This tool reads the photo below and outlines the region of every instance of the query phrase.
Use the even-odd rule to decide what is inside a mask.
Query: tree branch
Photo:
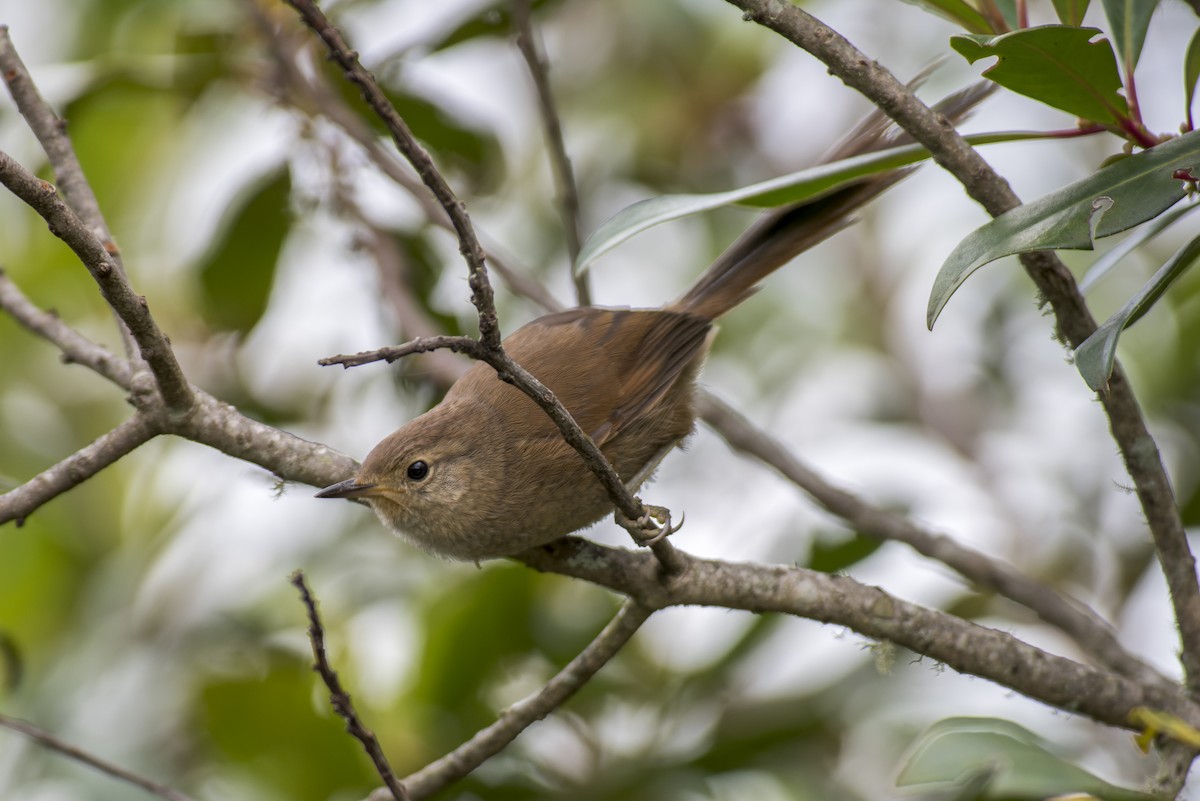
[[[482,358],[482,347],[477,339],[465,336],[440,335],[427,337],[419,337],[401,345],[381,348],[349,355],[342,354],[317,360],[320,366],[340,365],[345,369],[379,361],[384,361],[390,364],[406,356],[442,349],[466,354],[476,359]]]
[[[282,430],[245,416],[234,407],[194,387],[196,399],[194,410],[184,420],[168,421],[166,432],[211,447],[228,455],[260,466],[285,481],[296,481],[316,487],[323,487],[342,479],[357,470],[357,461],[325,445],[309,441]]]
[[[406,778],[404,783],[414,801],[429,797],[467,775],[514,740],[518,735],[535,722],[544,718],[560,706],[576,692],[626,644],[653,610],[629,599],[613,619],[575,658],[538,691],[504,710],[495,723],[481,730],[460,747]],[[370,795],[370,801],[386,801],[387,796],[381,789]]]
[[[195,401],[192,413],[179,420],[161,415],[155,399],[141,391],[126,362],[87,339],[52,314],[39,309],[0,270],[0,305],[27,329],[60,347],[65,361],[85,364],[117,385],[132,392],[141,414],[123,424],[130,432],[117,429],[30,482],[0,498],[0,522],[21,519],[41,505],[78,483],[69,480],[74,469],[65,465],[77,458],[83,466],[92,465],[94,473],[116,460],[91,464],[86,457],[92,448],[108,453],[107,437],[123,443],[127,434],[132,435],[136,420],[153,421],[154,433],[169,433],[212,447],[233,457],[262,466],[283,479],[303,482],[315,486],[324,486],[355,470],[356,461],[326,446],[306,440],[242,415],[238,410],[194,386],[190,388]]]
[[[535,87],[547,151],[547,155],[555,180],[556,191],[567,247],[570,268],[576,292],[576,300],[579,306],[591,305],[591,296],[588,274],[577,272],[574,266],[582,246],[579,218],[579,198],[573,167],[565,144],[563,131],[549,79],[549,67],[539,47],[532,21],[531,0],[512,0],[512,12],[518,48],[524,58]]]
[[[39,179],[6,154],[0,151],[0,182],[47,221],[52,233],[69,246],[95,280],[104,299],[128,328],[154,378],[168,411],[177,414],[187,413],[192,401],[191,390],[166,337],[153,320],[144,297],[135,294],[114,257],[76,214],[59,196],[54,186]]]
[[[1088,717],[1111,726],[1135,729],[1128,716],[1137,705],[1167,711],[1194,725],[1200,721],[1200,708],[1174,686],[1148,685],[1038,649],[1009,634],[896,598],[878,588],[867,586],[845,576],[826,574],[797,567],[725,562],[680,554],[687,563],[683,572],[666,583],[658,579],[655,561],[645,553],[606,547],[574,536],[522,553],[516,558],[533,568],[590,581],[626,595],[651,608],[684,605],[714,606],[760,613],[778,612],[846,627],[868,637],[891,642],[948,665],[959,672],[979,676],[1051,706]]]
[[[66,202],[119,263],[119,254],[95,196],[88,182],[66,131],[66,121],[59,117],[41,95],[11,42],[7,25],[0,24],[0,72],[18,109],[44,150],[54,171],[56,181]]]
[[[334,709],[346,722],[346,730],[360,742],[388,790],[385,797],[396,801],[410,801],[411,796],[397,779],[374,733],[366,727],[356,713],[350,696],[342,687],[337,674],[328,661],[324,641],[324,629],[318,613],[317,603],[308,586],[302,571],[298,570],[292,574],[291,583],[298,589],[309,620],[308,636],[310,640],[314,659],[313,670],[318,673],[329,691],[331,704]]]
[[[20,526],[28,515],[45,503],[90,478],[163,431],[160,422],[152,415],[139,411],[129,419],[92,442],[18,487],[0,496],[0,525],[15,520]]]
[[[0,715],[0,726],[15,731],[47,748],[116,779],[138,787],[152,794],[171,801],[193,801],[191,797],[179,791],[103,760],[63,741],[34,725],[5,715]]]
[[[871,505],[862,499],[825,481],[820,475],[800,461],[777,440],[754,426],[730,407],[708,393],[703,393],[698,402],[701,418],[735,450],[754,456],[803,490],[824,509],[842,519],[859,532],[878,539],[903,542],[925,556],[942,562],[979,586],[992,590],[1031,609],[1044,620],[1065,632],[1102,663],[1128,678],[1166,685],[1174,684],[1150,666],[1129,653],[1119,642],[1110,625],[1088,607],[1023,574],[1011,566],[919,526],[903,515]]]
[[[23,327],[60,348],[64,362],[82,364],[124,389],[131,389],[133,372],[128,362],[80,334],[54,314],[41,310],[28,299],[0,267],[0,308],[6,311]]]
[[[111,255],[116,270],[126,280],[120,252],[109,229],[69,138],[66,133],[66,123],[42,97],[10,39],[7,26],[0,25],[0,72],[19,111],[28,124],[47,156],[65,200]],[[113,313],[121,338],[126,357],[132,360],[136,353],[136,343],[128,325],[114,309]]]
[[[745,18],[770,29],[817,57],[841,80],[867,97],[930,151],[936,161],[959,180],[970,196],[996,217],[1021,203],[1009,186],[942,116],[932,111],[888,71],[855,48],[849,41],[798,7],[775,0],[727,0],[745,12]],[[1191,693],[1200,697],[1200,586],[1197,582],[1196,565],[1157,445],[1146,427],[1132,389],[1118,363],[1106,392],[1099,393],[1115,440],[1135,485],[1169,589],[1182,641],[1182,660]],[[1070,272],[1052,252],[1021,254],[1021,261],[1028,275],[1054,310],[1060,335],[1075,348],[1097,327]]]
[[[1161,738],[1157,748],[1161,759],[1158,768],[1147,789],[1155,798],[1176,799],[1183,790],[1191,767],[1197,753],[1194,748],[1169,738]]]

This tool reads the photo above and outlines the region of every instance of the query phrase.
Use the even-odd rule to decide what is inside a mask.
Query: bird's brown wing
[[[659,402],[703,350],[711,323],[706,319],[679,311],[584,308],[547,315],[531,322],[505,339],[504,346],[509,355],[550,388],[588,434],[601,445]],[[550,431],[554,424],[542,413],[528,415],[526,403],[515,403],[501,396],[520,391],[497,380],[490,367],[478,363],[454,386],[448,396],[472,394],[493,399],[491,405],[513,410],[504,416],[512,434],[522,436]]]

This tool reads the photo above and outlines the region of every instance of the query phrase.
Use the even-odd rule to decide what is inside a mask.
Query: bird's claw
[[[664,507],[644,505],[645,513],[636,520],[630,520],[618,511],[616,515],[618,524],[625,528],[641,545],[649,547],[678,532],[685,522],[685,515],[681,514],[681,518],[679,524],[673,524],[670,511]]]

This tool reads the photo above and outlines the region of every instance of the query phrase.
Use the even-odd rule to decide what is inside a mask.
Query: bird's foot
[[[686,519],[682,514],[679,524],[673,524],[670,512],[668,508],[644,504],[645,514],[635,520],[629,519],[618,510],[614,515],[616,522],[628,531],[640,545],[649,547],[679,531]]]

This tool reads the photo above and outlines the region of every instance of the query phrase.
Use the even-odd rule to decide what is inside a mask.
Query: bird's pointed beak
[[[316,493],[315,498],[356,498],[369,496],[377,494],[375,484],[362,484],[351,478],[329,486]]]

